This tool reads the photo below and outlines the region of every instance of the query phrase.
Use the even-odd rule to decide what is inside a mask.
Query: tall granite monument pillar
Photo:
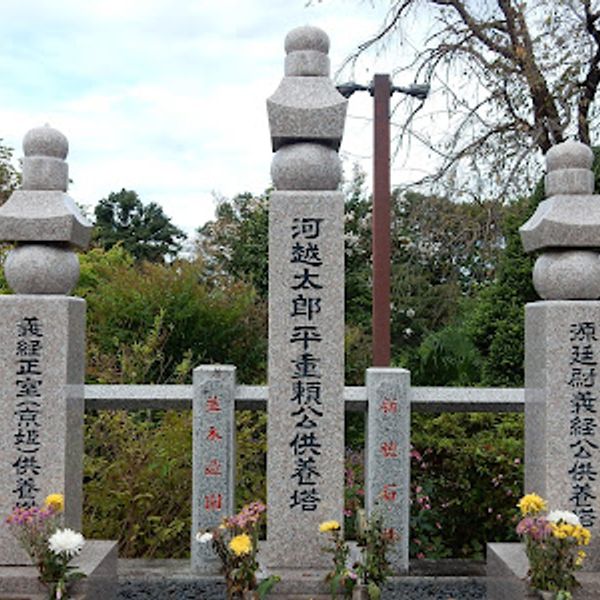
[[[29,560],[6,527],[4,520],[15,506],[28,507],[43,504],[45,496],[51,493],[62,493],[65,497],[65,526],[77,529],[81,528],[83,438],[85,329],[85,301],[68,296],[79,278],[79,261],[71,246],[88,247],[92,225],[83,218],[72,199],[66,194],[68,179],[67,153],[69,141],[59,132],[46,126],[30,130],[24,137],[23,184],[0,209],[0,240],[18,242],[5,261],[5,277],[15,294],[0,296],[0,441],[0,565],[30,564]]]
[[[540,252],[535,264],[533,275],[534,287],[543,300],[526,305],[525,363],[525,491],[541,494],[553,509],[571,510],[578,515],[583,525],[592,529],[592,542],[585,565],[588,570],[598,570],[600,563],[600,383],[600,253],[600,196],[594,194],[594,179],[591,169],[593,157],[591,150],[583,144],[570,141],[553,147],[547,154],[546,199],[520,231],[525,251]]]
[[[274,155],[271,174],[276,191],[271,195],[269,211],[269,373],[267,482],[268,504],[268,565],[283,568],[323,568],[324,561],[318,527],[320,522],[332,519],[342,522],[344,459],[344,363],[344,290],[343,194],[337,190],[342,175],[338,151],[343,132],[346,103],[329,78],[328,36],[318,28],[306,26],[292,30],[285,39],[285,77],[267,104]]]

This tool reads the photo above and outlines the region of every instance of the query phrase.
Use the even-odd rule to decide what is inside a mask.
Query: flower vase
[[[538,594],[541,599],[544,600],[555,600],[556,596],[556,592],[552,591],[544,590],[538,590]]]
[[[354,587],[352,591],[352,600],[369,600],[369,596],[368,587],[361,583],[357,583]]]

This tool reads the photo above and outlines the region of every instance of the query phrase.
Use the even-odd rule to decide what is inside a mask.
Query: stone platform
[[[221,577],[192,575],[188,560],[146,560],[142,559],[128,560],[120,559],[118,600],[225,600],[225,586]],[[479,563],[449,560],[445,561],[411,561],[409,575],[391,578],[382,594],[382,600],[485,600],[485,568]],[[325,572],[306,573],[293,570],[277,571],[285,580],[277,584],[269,596],[269,600],[330,600],[331,596],[323,580]]]
[[[86,574],[85,578],[73,584],[70,599],[75,600],[111,600],[117,597],[118,589],[117,569],[118,559],[118,548],[116,542],[92,540],[86,542],[80,555],[72,563],[82,572]],[[39,582],[37,568],[33,566],[1,566],[0,571],[0,600],[47,600],[47,589]]]
[[[532,594],[526,583],[526,576],[528,568],[528,562],[523,545],[518,543],[495,543],[487,545],[487,600],[518,600],[538,597]],[[600,573],[594,572],[579,572],[576,577],[582,586],[573,592],[573,600],[598,600],[600,596]]]

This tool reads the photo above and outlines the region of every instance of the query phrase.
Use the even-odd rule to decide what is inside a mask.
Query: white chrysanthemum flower
[[[558,510],[554,510],[549,513],[547,517],[546,517],[548,521],[555,523],[564,522],[562,523],[573,525],[581,525],[580,521],[578,516],[572,512],[568,511]]]
[[[48,546],[51,551],[56,554],[63,554],[70,558],[80,553],[85,542],[84,538],[82,534],[66,527],[65,529],[59,529],[48,539]]]
[[[209,532],[206,532],[202,533],[198,532],[196,535],[196,540],[201,543],[207,543],[213,540],[213,534]]]

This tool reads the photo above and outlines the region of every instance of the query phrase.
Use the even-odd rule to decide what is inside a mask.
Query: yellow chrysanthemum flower
[[[575,533],[575,536],[579,545],[588,545],[591,540],[591,533],[586,527],[578,526]]]
[[[252,550],[252,542],[250,537],[246,534],[241,534],[232,538],[229,544],[230,551],[233,551],[236,556],[239,556],[249,554]]]
[[[558,525],[553,525],[552,529],[554,537],[561,539],[565,539],[568,537],[576,537],[576,534],[578,526],[576,526],[566,523],[562,523]]]
[[[518,506],[523,516],[524,515],[535,515],[547,509],[547,505],[544,499],[538,495],[534,493],[528,494],[522,497],[517,506]]]
[[[586,556],[586,554],[583,550],[578,551],[578,552],[574,562],[575,566],[580,567],[581,567]]]
[[[64,509],[64,496],[58,493],[54,493],[47,496],[44,502],[45,506],[50,507],[57,512],[62,512]]]
[[[331,531],[336,531],[340,529],[341,528],[339,522],[335,520],[329,520],[331,521],[326,521],[320,524],[319,529],[320,532],[325,533]]]

